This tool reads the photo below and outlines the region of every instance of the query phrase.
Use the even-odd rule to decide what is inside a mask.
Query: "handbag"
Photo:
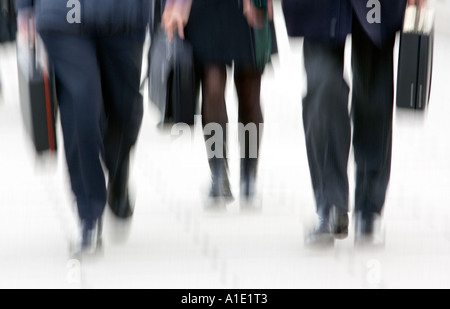
[[[254,49],[256,66],[261,73],[265,71],[264,70],[266,65],[271,62],[272,53],[273,54],[277,52],[277,48],[275,32],[274,26],[273,22],[270,22],[268,16],[265,17],[264,25],[260,28],[253,28]],[[253,5],[260,10],[264,10],[266,15],[267,15],[267,1],[265,0],[252,0]]]
[[[156,106],[159,111],[161,116],[160,125],[171,123],[184,123],[193,126],[198,107],[200,84],[196,74],[193,48],[190,43],[176,36],[172,42],[169,42],[165,30],[159,27],[153,36],[149,54],[149,93],[150,101]]]
[[[432,78],[434,43],[434,15],[433,11],[426,7],[420,9],[416,6],[409,6],[406,11],[404,27],[400,39],[400,45],[398,71],[397,92],[397,107],[418,110],[424,110],[428,107],[431,92]]]
[[[57,105],[54,76],[47,59],[43,44],[39,38],[35,39],[35,35],[30,35],[30,42],[23,42],[19,40],[17,46],[19,87],[21,111],[26,131],[30,137],[37,154],[41,154],[45,152],[56,152],[57,148],[57,140],[55,126],[57,109]],[[30,26],[29,33],[35,33],[32,20]]]

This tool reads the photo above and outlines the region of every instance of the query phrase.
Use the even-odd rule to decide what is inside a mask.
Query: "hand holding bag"
[[[195,72],[194,52],[190,43],[175,36],[174,42],[169,42],[166,32],[160,27],[155,33],[152,39],[149,56],[149,93],[150,99],[157,108],[161,114],[161,119],[160,124],[177,123],[184,123],[190,125],[194,125],[195,115],[197,111],[199,91],[199,82]]]

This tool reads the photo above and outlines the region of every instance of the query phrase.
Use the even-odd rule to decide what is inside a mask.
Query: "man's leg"
[[[310,42],[305,39],[304,48],[304,56],[308,87],[308,92],[303,102],[303,117],[309,164],[316,201],[318,214],[325,229],[321,232],[327,234],[326,229],[333,207],[341,214],[347,216],[349,189],[347,170],[349,153],[351,141],[351,132],[349,111],[348,107],[349,89],[343,77],[344,63],[344,47],[333,47],[323,44]]]
[[[72,188],[76,198],[83,231],[83,245],[95,245],[90,239],[102,216],[106,202],[106,192],[105,179],[100,156],[102,145],[102,121],[104,114],[99,67],[97,61],[97,56],[95,43],[91,38],[66,35],[42,35],[55,71],[56,83],[64,140],[65,150]]]
[[[133,210],[128,194],[128,187],[130,156],[131,149],[137,141],[143,117],[143,100],[140,90],[140,84],[143,47],[143,40],[136,36],[126,36],[122,37],[111,37],[99,39],[99,48],[98,52],[101,69],[103,94],[106,114],[106,129],[104,137],[104,158],[109,172],[108,201],[113,212],[120,218],[128,218],[132,216]]]
[[[394,99],[393,42],[385,49],[379,49],[371,41],[355,18],[353,29],[353,58],[352,62],[354,78],[353,83],[353,97],[354,145],[357,168],[356,177],[356,199],[355,212],[368,223],[366,232],[370,234],[374,215],[381,215],[384,206],[391,170],[392,140],[393,104]]]

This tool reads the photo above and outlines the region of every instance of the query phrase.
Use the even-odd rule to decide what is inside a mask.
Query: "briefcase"
[[[36,151],[39,154],[49,151],[54,153],[57,149],[57,139],[55,129],[55,124],[57,108],[57,103],[54,82],[54,75],[44,53],[43,44],[36,45],[33,41],[27,46],[22,42],[18,42],[18,69],[20,100],[22,115],[27,134],[29,135]]]
[[[431,92],[432,78],[434,43],[434,14],[432,10],[426,7],[419,9],[415,6],[409,6],[406,12],[404,28],[401,34],[398,70],[397,93],[397,107],[419,110],[424,110],[428,107]]]
[[[172,42],[169,43],[165,30],[160,28],[155,31],[152,41],[149,54],[149,94],[150,100],[157,108],[161,115],[160,125],[183,123],[190,125],[194,125],[195,116],[198,109],[200,83],[196,73],[193,48],[190,43],[176,36]]]

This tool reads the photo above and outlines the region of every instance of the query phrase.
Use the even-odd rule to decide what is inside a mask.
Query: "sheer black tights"
[[[226,106],[225,95],[227,79],[227,70],[225,65],[208,64],[203,66],[202,74],[203,104],[202,112],[203,120],[203,126],[212,123],[216,123],[220,125],[225,129],[228,122],[228,118]],[[260,126],[263,122],[263,118],[260,101],[261,81],[261,74],[257,70],[250,67],[241,66],[237,65],[235,68],[234,79],[239,101],[239,122],[246,125],[253,123],[257,126],[259,137],[259,132]]]

